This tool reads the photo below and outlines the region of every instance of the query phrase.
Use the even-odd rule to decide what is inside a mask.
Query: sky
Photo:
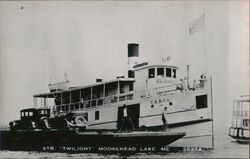
[[[185,75],[186,65],[190,64],[190,73],[191,79],[198,79],[203,72],[213,79],[214,121],[215,127],[230,128],[233,100],[249,93],[249,1],[242,0],[238,1],[229,1],[121,1],[34,1],[0,1],[0,120],[0,124],[7,124],[12,120],[19,119],[19,110],[33,106],[33,95],[49,91],[48,86],[51,78],[52,83],[64,81],[64,72],[73,86],[82,86],[95,83],[95,78],[102,78],[107,81],[115,78],[120,75],[127,75],[127,43],[138,43],[140,48],[140,62],[146,61],[152,64],[162,64],[162,57],[171,56],[169,64],[179,67],[178,75],[182,79]],[[205,12],[205,29],[200,32],[190,36],[188,32],[188,24],[202,15]]]

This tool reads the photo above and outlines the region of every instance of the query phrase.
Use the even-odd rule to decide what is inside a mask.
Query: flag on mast
[[[189,35],[192,35],[201,31],[205,29],[205,13],[202,14],[202,15],[190,23],[189,24]]]

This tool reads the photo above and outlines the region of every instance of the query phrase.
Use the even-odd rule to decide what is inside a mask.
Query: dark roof
[[[29,111],[40,110],[49,110],[49,108],[28,108],[26,109],[22,109],[21,112],[25,111]]]

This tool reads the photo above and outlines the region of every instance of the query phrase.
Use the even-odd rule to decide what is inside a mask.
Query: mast
[[[207,55],[206,51],[207,53],[206,46],[206,22],[205,17],[206,19],[205,12],[205,8],[203,8],[203,13],[202,13],[204,17],[203,20],[204,27],[203,25],[204,29],[203,43],[204,55],[204,63],[205,67],[204,70],[205,68],[205,73],[207,76]]]

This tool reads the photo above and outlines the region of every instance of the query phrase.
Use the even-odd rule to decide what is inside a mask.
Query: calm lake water
[[[64,153],[40,152],[26,151],[28,152],[20,151],[0,151],[0,158],[26,158],[30,159],[39,158],[41,159],[46,158],[152,158],[150,159],[159,158],[249,158],[249,145],[247,144],[240,144],[236,142],[230,137],[229,138],[228,134],[223,132],[224,133],[216,133],[215,136],[215,146],[214,150],[207,150],[188,152],[182,152],[184,151],[177,152],[155,153],[137,153],[128,155],[116,154],[108,155],[110,154],[84,153],[78,153],[74,154]]]

